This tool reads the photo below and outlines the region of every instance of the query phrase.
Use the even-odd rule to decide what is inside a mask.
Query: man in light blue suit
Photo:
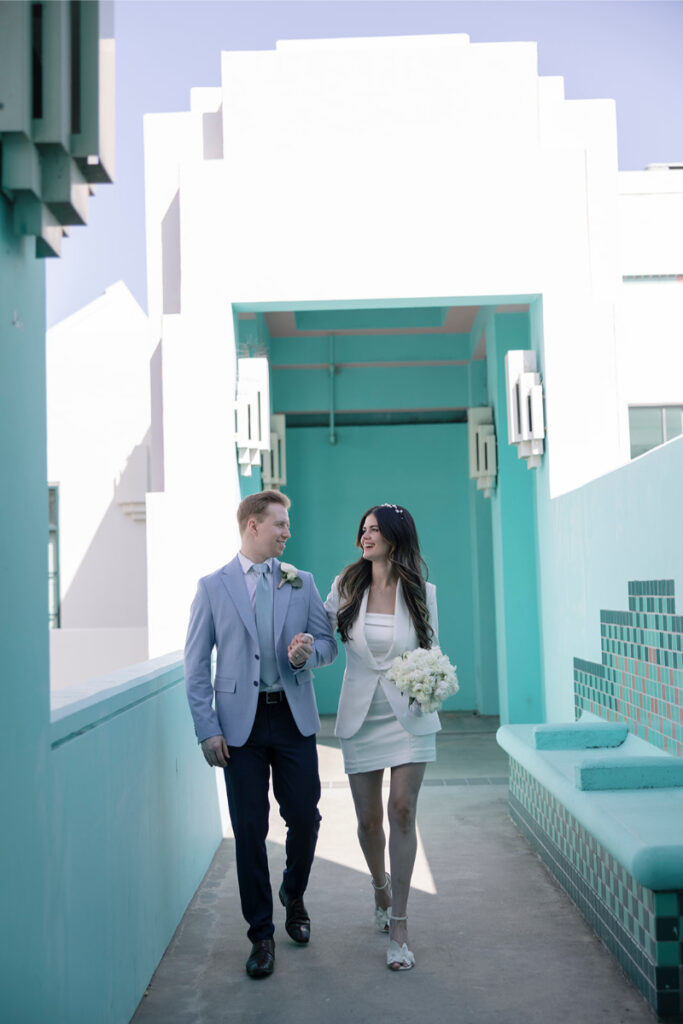
[[[337,646],[312,575],[278,561],[289,536],[288,497],[276,491],[264,491],[243,499],[237,510],[242,549],[228,565],[201,579],[192,605],[185,651],[185,675],[188,699],[198,740],[209,765],[223,767],[234,836],[240,900],[252,947],[245,969],[251,978],[270,976],[274,968],[273,905],[266,848],[269,779],[272,768],[274,794],[287,827],[286,864],[279,896],[286,910],[286,929],[292,940],[304,945],[310,938],[310,920],[303,901],[318,837],[320,785],[315,735],[320,725],[314,693],[312,669],[335,660]],[[211,660],[214,647],[217,655],[215,681],[211,682]]]

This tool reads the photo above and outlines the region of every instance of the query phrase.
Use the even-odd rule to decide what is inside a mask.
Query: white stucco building
[[[155,346],[146,315],[121,281],[106,290],[101,297],[47,332],[48,481],[56,489],[58,516],[58,599],[53,610],[59,626],[50,631],[51,683],[54,688],[70,687],[92,677],[147,658],[147,613],[145,507],[147,493],[155,487],[151,430],[150,364]]]
[[[233,512],[244,488],[260,478],[241,478],[233,444],[237,356],[269,358],[269,411],[284,414],[293,501],[309,495],[336,537],[332,543],[339,566],[355,556],[338,538],[349,523],[330,519],[341,498],[332,485],[322,495],[315,467],[324,458],[341,490],[359,460],[351,428],[375,431],[383,425],[462,424],[471,406],[493,407],[499,455],[507,440],[498,355],[511,346],[534,349],[544,388],[546,445],[542,470],[531,472],[530,503],[556,498],[630,461],[630,407],[683,407],[683,171],[665,168],[618,172],[615,107],[610,99],[566,100],[561,79],[540,77],[533,43],[471,44],[466,36],[411,38],[286,41],[272,51],[221,54],[221,87],[193,90],[188,111],[145,118],[149,325],[117,292],[116,315],[136,322],[125,341],[113,325],[97,341],[111,361],[108,388],[119,374],[114,411],[90,387],[81,396],[83,416],[105,427],[111,445],[103,459],[98,427],[77,439],[83,455],[74,455],[74,431],[55,410],[67,408],[75,382],[52,357],[50,478],[61,482],[63,628],[118,629],[134,646],[147,634],[150,657],[181,647],[196,578],[230,558],[238,542]],[[97,614],[99,581],[77,611],[67,592],[107,510],[119,520],[108,551],[118,566],[131,565]],[[486,536],[494,581],[505,560],[504,511],[468,497],[472,530],[460,554],[477,577],[476,538]],[[154,439],[146,490],[146,525],[127,514],[111,482],[152,429]],[[442,443],[433,432],[406,462],[428,492],[444,475]],[[59,339],[91,330],[98,303],[51,331],[50,350]],[[306,519],[295,553],[309,561],[331,545]],[[496,606],[499,680],[513,642],[501,637],[503,590],[492,582],[488,601]],[[305,449],[331,411],[347,444]],[[92,465],[81,499],[65,483]],[[361,511],[373,475],[353,479]],[[155,351],[155,407],[150,411],[149,361]],[[449,473],[468,487],[462,459]],[[143,472],[136,478],[134,502],[141,502]],[[485,613],[473,632],[487,635]],[[450,373],[450,399],[439,391]],[[472,670],[482,674],[483,653]]]

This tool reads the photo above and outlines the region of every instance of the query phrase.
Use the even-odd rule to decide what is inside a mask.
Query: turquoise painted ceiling
[[[265,318],[270,337],[294,337],[361,332],[365,334],[406,332],[455,333],[470,333],[478,310],[478,306],[422,306],[402,308],[341,308],[325,310],[306,310],[266,313]]]
[[[269,358],[272,412],[285,413],[288,426],[323,425],[333,413],[338,424],[464,422],[469,406],[487,404],[485,324],[498,305],[495,301],[470,305],[437,301],[430,305],[419,301],[414,305],[399,307],[385,303],[340,304],[334,308],[321,308],[322,304],[283,309],[240,310],[238,314],[239,353],[243,356],[265,355]],[[499,312],[522,313],[529,308],[523,305],[497,307]]]

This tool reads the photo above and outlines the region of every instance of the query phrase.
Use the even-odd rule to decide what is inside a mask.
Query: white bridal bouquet
[[[399,690],[411,698],[411,703],[418,702],[422,711],[427,712],[439,710],[443,701],[458,691],[459,687],[456,675],[456,669],[438,646],[430,649],[419,648],[405,653],[395,659],[386,673],[386,678],[394,682]]]

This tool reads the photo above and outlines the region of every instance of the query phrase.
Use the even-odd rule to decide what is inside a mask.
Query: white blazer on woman
[[[381,683],[385,694],[400,724],[412,735],[423,735],[438,732],[441,728],[438,712],[421,713],[410,708],[409,697],[401,694],[394,683],[386,678],[385,674],[394,659],[404,652],[418,648],[418,639],[399,581],[396,594],[393,642],[387,654],[378,661],[371,653],[365,638],[365,623],[369,589],[364,592],[358,616],[353,624],[346,645],[346,664],[334,734],[343,739],[351,738],[363,724],[373,697],[377,682]],[[430,625],[434,631],[433,646],[438,645],[438,620],[435,585],[426,582],[426,599]],[[339,577],[336,577],[326,601],[325,606],[333,633],[337,626],[337,613],[340,603],[338,584]]]

